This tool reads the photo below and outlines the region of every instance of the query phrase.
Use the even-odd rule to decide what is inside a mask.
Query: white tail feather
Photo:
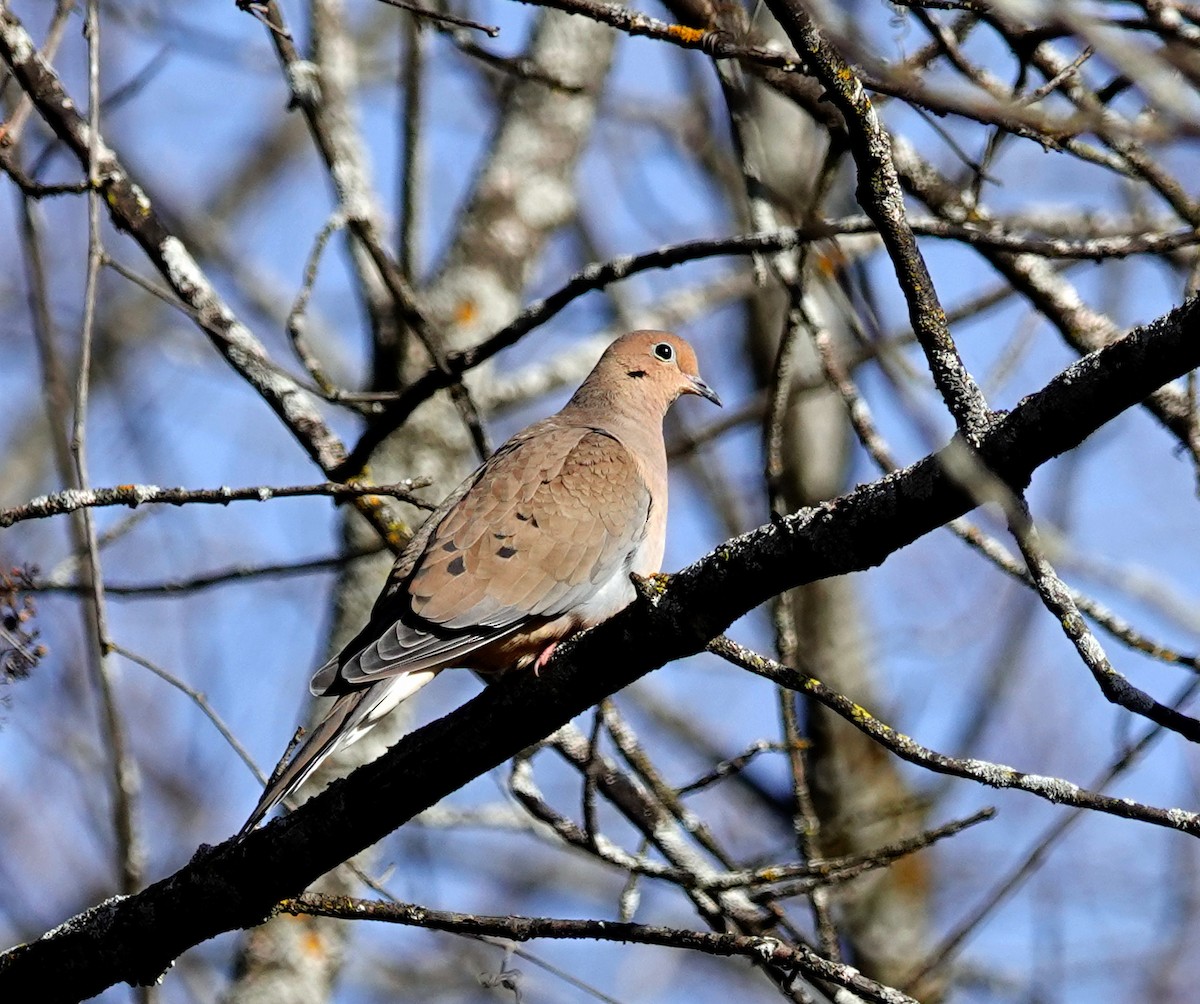
[[[337,698],[331,709],[305,740],[279,775],[265,790],[254,810],[239,832],[239,838],[253,829],[272,808],[301,786],[331,754],[352,744],[397,706],[431,681],[441,669],[426,669],[396,676]]]

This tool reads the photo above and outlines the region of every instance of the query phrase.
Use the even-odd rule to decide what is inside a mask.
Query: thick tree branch
[[[503,680],[448,716],[407,736],[384,756],[242,842],[202,848],[187,866],[136,895],[99,904],[36,941],[0,955],[0,998],[63,1001],[87,997],[118,981],[151,983],[186,949],[223,931],[259,923],[282,900],[474,778],[557,729],[580,712],[667,662],[699,651],[734,620],[773,595],[801,583],[878,565],[890,554],[973,507],[975,502],[943,464],[948,449],[820,507],[805,509],[732,540],[672,578],[656,599],[644,599],[562,649],[546,672]],[[980,460],[1015,490],[1022,490],[1040,465],[1081,443],[1092,432],[1169,381],[1200,365],[1200,300],[1195,299],[1074,364],[986,431],[976,447]],[[1192,832],[1182,814],[1177,825]]]

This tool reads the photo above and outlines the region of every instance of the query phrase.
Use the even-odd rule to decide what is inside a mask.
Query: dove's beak
[[[720,407],[722,403],[717,393],[698,376],[687,376],[692,388],[691,392],[705,398]]]

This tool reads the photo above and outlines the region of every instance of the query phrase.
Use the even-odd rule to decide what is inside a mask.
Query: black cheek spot
[[[634,378],[642,378],[647,375],[646,371],[638,369],[639,370],[632,370],[627,372],[627,376]]]
[[[498,557],[505,559],[511,558],[513,556],[517,553],[517,549],[506,545],[500,548],[495,552]]]
[[[465,571],[465,562],[463,556],[461,555],[451,561],[446,568],[449,574],[456,576],[463,574]]]

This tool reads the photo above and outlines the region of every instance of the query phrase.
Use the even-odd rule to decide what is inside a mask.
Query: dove
[[[238,836],[246,835],[278,803],[299,787],[329,754],[352,743],[447,667],[467,668],[484,675],[544,666],[559,642],[616,614],[636,598],[632,577],[657,574],[664,554],[668,481],[662,419],[680,395],[699,395],[720,406],[719,396],[700,377],[695,353],[686,340],[664,331],[642,330],[623,335],[611,344],[571,399],[557,414],[533,424],[507,441],[430,515],[398,557],[365,627],[311,678],[312,694],[335,698],[333,706],[267,788]]]

